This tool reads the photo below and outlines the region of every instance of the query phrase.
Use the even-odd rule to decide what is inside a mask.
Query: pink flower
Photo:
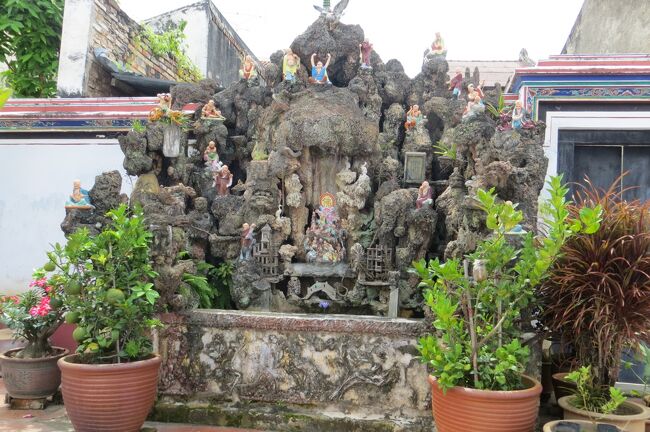
[[[41,287],[45,287],[47,283],[47,278],[45,277],[42,278],[37,280],[33,280],[29,285],[29,287],[33,287],[36,286]]]
[[[54,288],[50,286],[46,286],[45,289],[46,293],[51,293],[53,289]]]
[[[50,305],[50,299],[47,295],[41,299],[41,300],[38,306],[33,306],[35,307],[30,308],[29,314],[34,317],[39,316],[45,317],[52,309]]]

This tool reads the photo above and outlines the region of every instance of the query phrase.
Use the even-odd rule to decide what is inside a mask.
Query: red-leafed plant
[[[641,342],[650,342],[650,202],[626,201],[622,198],[625,191],[620,189],[620,178],[607,190],[597,188],[587,178],[585,186],[578,186],[575,204],[569,208],[574,216],[585,206],[594,207],[598,205],[602,206],[602,220],[600,230],[593,234],[578,234],[568,240],[561,251],[562,255],[555,263],[550,276],[539,289],[543,304],[542,321],[550,330],[561,337],[564,342],[574,344],[578,364],[592,366],[595,382],[601,386],[613,385],[617,378],[620,366],[622,349],[629,346],[634,347]]]

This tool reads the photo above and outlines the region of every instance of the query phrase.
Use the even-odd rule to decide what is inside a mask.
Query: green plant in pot
[[[154,305],[159,295],[154,289],[151,281],[156,275],[150,264],[149,247],[152,235],[147,231],[141,209],[131,211],[125,204],[107,213],[112,222],[94,237],[84,228],[70,235],[65,246],[56,245],[52,255],[66,275],[69,310],[65,320],[78,324],[73,335],[79,346],[76,354],[61,359],[59,363],[62,373],[62,391],[68,415],[77,432],[92,431],[138,431],[152,407],[156,394],[160,358],[152,353],[151,330],[161,324],[154,316]]]
[[[650,202],[626,201],[623,196],[628,192],[620,188],[620,178],[607,190],[599,189],[588,180],[576,193],[576,204],[568,207],[572,215],[578,214],[581,206],[600,206],[602,210],[601,229],[591,235],[579,234],[568,240],[562,249],[562,254],[551,270],[550,276],[541,286],[539,294],[543,303],[542,322],[555,334],[575,348],[577,363],[581,365],[590,365],[593,378],[593,388],[599,389],[613,386],[617,380],[624,348],[633,347],[650,340]],[[558,401],[565,411],[572,409],[572,396],[565,396]],[[643,430],[641,419],[638,426],[628,426],[626,430]]]
[[[58,275],[45,276],[55,270],[54,263],[48,262],[45,266],[34,273],[34,279],[30,285],[30,290],[15,296],[5,296],[0,299],[0,320],[10,328],[16,341],[23,341],[27,344],[21,348],[14,348],[0,354],[0,363],[2,367],[4,381],[9,397],[16,399],[44,399],[57,392],[62,377],[57,366],[57,360],[68,354],[68,350],[58,347],[52,347],[49,340],[62,323],[67,308],[64,304],[65,294]]]
[[[415,262],[414,267],[421,278],[426,303],[433,312],[435,333],[421,338],[418,347],[422,360],[430,366],[434,414],[437,430],[444,432],[464,430],[527,432],[533,430],[537,415],[541,385],[533,379],[522,375],[530,350],[522,344],[521,315],[534,302],[534,288],[543,280],[565,240],[579,231],[593,232],[598,229],[599,209],[586,208],[578,218],[569,218],[565,196],[567,188],[562,186],[560,176],[549,181],[550,199],[540,209],[548,230],[546,235],[537,237],[530,233],[522,234],[518,241],[512,241],[510,233],[523,220],[523,215],[513,203],[499,201],[494,191],[479,190],[477,198],[487,215],[486,226],[493,232],[464,262],[451,258],[443,263],[437,260]],[[469,261],[473,262],[472,277],[469,273]]]

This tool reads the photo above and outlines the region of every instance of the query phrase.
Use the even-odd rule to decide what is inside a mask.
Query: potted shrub
[[[606,388],[615,384],[621,365],[622,352],[625,347],[635,347],[641,342],[650,341],[650,202],[624,201],[619,179],[607,190],[599,189],[589,182],[576,193],[578,203],[567,208],[573,216],[578,214],[582,205],[602,207],[601,229],[593,235],[578,234],[567,241],[563,247],[561,256],[551,270],[549,278],[541,285],[540,294],[543,304],[542,322],[555,334],[574,347],[577,365],[590,365],[595,388]]]
[[[48,279],[45,268],[35,272],[35,280],[30,284],[31,290],[15,296],[5,296],[0,299],[0,318],[13,332],[14,340],[24,340],[27,344],[21,348],[14,348],[0,354],[0,360],[5,385],[9,396],[16,399],[39,399],[46,398],[56,393],[62,380],[56,361],[69,353],[67,349],[51,346],[49,339],[61,324],[66,310],[63,301],[64,293],[61,285],[56,283],[56,276]],[[44,266],[47,270],[54,270],[53,263],[49,263]]]
[[[592,232],[598,229],[598,209],[585,209],[577,219],[569,219],[564,196],[568,190],[561,184],[561,177],[549,181],[551,198],[540,210],[549,229],[545,237],[536,237],[531,233],[522,234],[519,241],[510,241],[508,234],[523,220],[523,215],[511,202],[499,202],[493,190],[487,191],[479,190],[477,198],[487,215],[486,224],[493,234],[462,262],[455,258],[442,263],[437,259],[413,264],[421,279],[426,303],[433,312],[435,333],[420,339],[418,348],[422,359],[431,367],[432,405],[437,431],[442,432],[472,431],[529,432],[533,430],[537,417],[541,384],[535,380],[522,374],[530,350],[522,344],[521,315],[533,302],[534,288],[543,279],[565,239],[576,232]],[[470,259],[473,263],[472,277],[468,274]]]
[[[613,387],[599,385],[591,372],[591,366],[585,366],[567,375],[567,379],[575,383],[576,387],[575,395],[561,397],[558,402],[564,411],[564,419],[570,419],[600,421],[619,427],[627,432],[645,432],[645,420],[650,416],[650,410],[644,406],[627,401],[621,390]]]
[[[59,364],[62,374],[62,391],[67,413],[77,432],[139,431],[155,400],[160,362],[160,357],[154,354],[150,334],[151,329],[161,324],[154,317],[154,305],[159,296],[150,281],[156,276],[149,261],[149,246],[152,235],[146,230],[141,208],[132,212],[124,205],[107,213],[112,222],[94,237],[85,228],[70,235],[65,246],[56,245],[52,255],[67,277],[67,300],[70,310],[66,316],[67,320],[78,324],[72,335],[79,344],[77,353],[60,359]]]

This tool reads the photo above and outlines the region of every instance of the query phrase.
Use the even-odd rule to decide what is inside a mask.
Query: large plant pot
[[[158,376],[161,359],[157,355],[145,360],[116,364],[86,364],[76,363],[77,354],[61,358],[58,363],[62,373],[62,390],[64,402],[68,416],[77,432],[138,432],[144,422],[152,407],[156,397]]]
[[[578,420],[568,420],[571,423],[576,424],[580,426],[579,432],[600,432],[598,428],[600,426],[601,430],[603,430],[605,425],[609,426],[608,432],[612,432],[617,431],[624,432],[623,430],[614,425],[609,424],[600,422],[596,423],[590,421]],[[557,432],[557,427],[561,425],[568,421],[567,420],[557,420],[545,424],[543,428],[543,432]]]
[[[650,409],[646,407],[627,401],[622,404],[620,409],[629,412],[629,415],[611,414],[606,415],[602,414],[594,413],[576,408],[568,402],[576,396],[566,396],[559,399],[558,403],[564,411],[564,419],[571,419],[584,420],[588,421],[593,420],[617,426],[627,432],[645,432],[645,421],[650,418]]]
[[[559,401],[560,398],[573,395],[577,390],[577,386],[575,382],[567,380],[566,377],[570,372],[560,372],[552,374],[553,389],[555,396],[556,401]]]
[[[57,364],[58,360],[65,356],[69,353],[67,349],[56,347],[52,348],[57,352],[54,356],[32,359],[25,359],[13,357],[23,348],[14,348],[0,354],[0,363],[2,366],[2,370],[4,382],[7,392],[12,398],[21,399],[34,399],[45,398],[56,393],[61,382],[61,374]]]
[[[538,414],[539,398],[543,387],[539,382],[527,376],[522,376],[526,388],[522,390],[510,391],[500,391],[480,390],[461,387],[455,387],[448,390],[444,394],[434,377],[428,376],[432,389],[432,408],[437,432],[466,432],[470,431],[493,432],[533,432]]]

